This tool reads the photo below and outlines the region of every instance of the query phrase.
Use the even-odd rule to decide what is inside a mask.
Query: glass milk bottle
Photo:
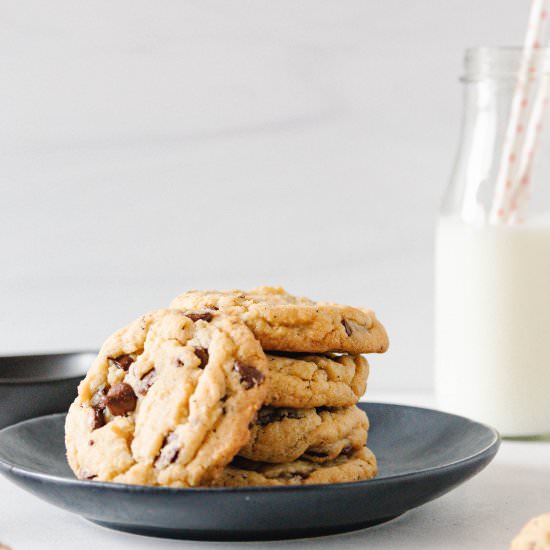
[[[532,436],[550,434],[550,124],[548,108],[545,113],[527,192],[531,195],[523,217],[507,224],[493,223],[494,201],[498,174],[521,54],[518,48],[480,48],[466,51],[464,82],[465,91],[462,135],[453,175],[443,199],[436,235],[436,312],[435,381],[438,407],[493,425],[505,436]],[[550,51],[543,50],[540,57],[550,58]]]

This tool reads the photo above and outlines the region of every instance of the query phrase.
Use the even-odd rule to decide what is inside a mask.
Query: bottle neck
[[[461,136],[450,184],[444,196],[441,212],[445,215],[459,216],[465,222],[479,224],[483,224],[488,222],[496,191],[496,180],[503,161],[501,157],[509,119],[513,96],[515,91],[520,57],[520,50],[511,48],[497,49],[482,48],[468,51],[465,60],[466,73],[462,81],[464,85],[463,111]],[[550,153],[550,147],[547,146],[537,157]],[[543,50],[544,54],[550,61],[550,50]],[[550,174],[550,166],[541,175]],[[550,133],[547,120],[545,133]]]
[[[466,221],[472,223],[485,223],[489,211],[492,192],[498,167],[497,152],[502,145],[505,128],[505,121],[510,109],[513,84],[506,85],[494,80],[485,79],[476,81],[466,81],[463,99],[463,111],[460,142],[451,181],[443,200],[442,214],[458,214]]]

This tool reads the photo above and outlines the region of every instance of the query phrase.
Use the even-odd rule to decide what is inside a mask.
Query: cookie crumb
[[[510,550],[550,550],[550,512],[533,518],[525,524],[521,530],[511,543]]]

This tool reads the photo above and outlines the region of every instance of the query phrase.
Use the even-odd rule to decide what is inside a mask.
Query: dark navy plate
[[[367,411],[371,422],[368,445],[378,457],[379,475],[373,480],[340,484],[263,488],[211,488],[175,489],[76,480],[65,461],[64,436],[64,413],[46,416],[25,421],[0,431],[0,471],[13,482],[44,500],[106,527],[139,534],[188,539],[231,540],[277,539],[320,535],[358,529],[384,522],[442,495],[479,472],[492,460],[499,446],[499,436],[492,428],[460,417],[428,409],[389,404],[370,403],[358,405]]]

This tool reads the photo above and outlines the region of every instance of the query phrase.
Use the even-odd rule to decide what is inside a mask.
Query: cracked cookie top
[[[264,350],[275,350],[314,353],[336,352],[357,354],[364,353],[380,353],[386,351],[389,343],[385,329],[371,310],[325,302],[316,302],[307,298],[292,296],[281,288],[259,287],[248,291],[235,290],[227,291],[190,291],[182,294],[173,300],[170,307],[206,311],[221,310],[240,317],[260,341]]]
[[[229,462],[249,438],[248,426],[255,416],[266,395],[267,362],[260,344],[242,321],[221,312],[165,309],[146,314],[111,336],[102,347],[97,358],[79,387],[78,396],[69,411],[66,422],[66,445],[69,464],[79,478],[152,485],[195,486],[209,481]]]

